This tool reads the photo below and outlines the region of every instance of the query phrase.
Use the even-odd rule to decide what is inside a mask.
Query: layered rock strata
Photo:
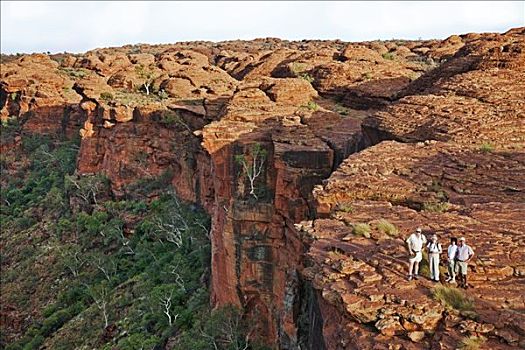
[[[3,60],[0,84],[1,117],[4,122],[18,121],[21,132],[81,134],[78,174],[104,173],[110,180],[114,197],[126,197],[128,187],[143,179],[168,178],[181,198],[202,205],[212,216],[212,260],[211,303],[216,306],[232,303],[242,307],[253,324],[252,335],[275,348],[292,349],[416,348],[427,347],[453,348],[464,334],[487,336],[489,346],[516,346],[523,343],[523,218],[524,119],[523,29],[516,29],[504,34],[471,34],[451,37],[443,41],[346,43],[338,41],[289,42],[276,39],[216,43],[200,42],[153,46],[143,45],[94,50],[82,55],[31,55]],[[446,311],[431,295],[430,282],[406,283],[403,236],[419,224],[444,236],[464,234],[476,249],[475,271],[470,282],[476,287],[467,293],[476,299],[477,320]],[[367,223],[371,228],[370,239],[351,234],[355,223]],[[395,225],[400,237],[393,237],[380,230],[381,218]],[[1,146],[13,149],[21,144],[17,136]]]

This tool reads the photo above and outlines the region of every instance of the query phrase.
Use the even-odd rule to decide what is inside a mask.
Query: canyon
[[[244,41],[179,43],[167,45],[134,45],[93,50],[83,54],[35,54],[2,58],[0,81],[0,115],[3,122],[15,119],[22,125],[20,133],[55,134],[81,138],[75,173],[80,176],[104,174],[109,181],[113,198],[126,198],[131,183],[143,178],[167,177],[180,199],[203,208],[211,217],[211,253],[210,302],[213,308],[231,304],[241,308],[252,326],[251,336],[276,349],[455,349],[465,337],[483,337],[487,349],[525,348],[525,28],[516,28],[504,33],[454,35],[444,40],[345,43],[341,41],[288,41],[272,38]],[[476,251],[466,295],[474,301],[470,314],[449,309],[432,296],[433,284],[428,280],[406,281],[407,257],[404,240],[419,226],[427,236],[436,233],[445,247],[450,236],[464,236]],[[12,152],[21,147],[21,135],[16,135],[1,144],[2,152]],[[17,320],[2,312],[2,331]],[[365,235],[356,234],[357,224],[368,227]],[[16,170],[8,167],[1,176],[8,176]],[[386,232],[385,221],[395,228]]]

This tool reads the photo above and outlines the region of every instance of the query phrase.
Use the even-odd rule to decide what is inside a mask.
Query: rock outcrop
[[[183,199],[203,206],[212,216],[211,302],[215,307],[231,303],[242,307],[254,326],[250,335],[277,349],[384,349],[455,348],[463,337],[473,335],[487,337],[487,346],[502,348],[525,345],[524,295],[525,165],[525,78],[524,29],[518,28],[503,34],[467,34],[442,40],[347,43],[339,41],[312,41],[290,42],[272,38],[250,41],[180,43],[172,45],[139,45],[94,50],[82,55],[30,55],[3,63],[0,84],[0,115],[4,123],[17,119],[21,132],[81,134],[78,175],[102,173],[109,179],[114,197],[126,197],[128,188],[141,180],[167,179]],[[475,309],[466,314],[447,309],[433,298],[430,281],[406,282],[406,255],[402,239],[417,226],[424,226],[425,233],[436,232],[445,240],[449,235],[464,235],[477,251],[468,296],[474,299]],[[364,236],[355,235],[357,223],[368,225]],[[1,147],[18,147],[18,139]]]
[[[448,61],[405,90],[416,94],[406,96],[364,121],[363,130],[376,145],[347,158],[322,187],[314,189],[318,219],[312,222],[305,222],[301,228],[312,241],[308,254],[311,265],[302,272],[321,298],[324,336],[328,348],[369,348],[388,339],[399,348],[429,348],[454,349],[463,335],[485,336],[489,348],[504,348],[525,345],[524,318],[519,312],[525,305],[523,284],[524,254],[523,237],[525,225],[523,218],[524,207],[525,161],[524,144],[525,126],[523,96],[524,37],[522,30],[475,40],[467,44]],[[467,293],[474,301],[476,316],[474,322],[466,315],[447,314],[431,297],[431,284],[426,281],[414,283],[406,281],[406,253],[403,240],[417,226],[422,226],[427,234],[437,233],[443,241],[452,236],[464,236],[476,251],[469,282],[474,288]]]

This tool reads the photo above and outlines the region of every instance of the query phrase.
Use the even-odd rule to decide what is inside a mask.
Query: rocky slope
[[[362,130],[378,144],[346,159],[324,184],[314,189],[319,219],[305,224],[304,231],[314,239],[308,254],[313,264],[303,272],[319,295],[324,323],[323,329],[328,348],[370,348],[393,337],[397,348],[454,348],[461,336],[487,336],[487,348],[504,348],[524,345],[525,305],[523,284],[524,254],[524,184],[525,154],[524,83],[525,43],[523,30],[516,30],[503,36],[482,37],[467,44],[451,59],[402,91],[404,97],[364,121]],[[473,289],[467,293],[474,299],[475,321],[450,313],[443,313],[442,306],[432,300],[428,282],[412,283],[406,281],[406,254],[402,238],[421,225],[428,234],[437,233],[444,241],[450,236],[464,236],[477,251],[470,278]],[[370,224],[369,238],[356,236],[358,223]],[[386,220],[395,226],[401,235],[388,228],[381,220]],[[418,341],[412,346],[410,339]]]
[[[0,85],[1,118],[6,122],[16,120],[21,124],[21,132],[73,134],[79,129],[81,137],[77,174],[103,173],[110,179],[113,196],[125,199],[133,182],[140,178],[167,177],[183,199],[203,206],[212,217],[212,258],[211,303],[215,306],[230,304],[241,306],[254,327],[251,335],[276,348],[386,348],[455,347],[462,333],[487,335],[491,346],[515,346],[524,342],[523,297],[523,223],[524,113],[524,30],[516,29],[504,34],[473,34],[454,36],[442,41],[345,43],[337,41],[290,42],[273,39],[216,43],[200,42],[153,46],[141,45],[94,50],[82,55],[30,55],[3,61]],[[429,282],[405,283],[403,240],[379,232],[375,226],[379,219],[389,220],[404,237],[417,225],[444,235],[463,233],[476,248],[476,270],[469,295],[476,298],[476,321],[446,311],[431,295]],[[373,229],[368,239],[352,236],[354,223],[369,223]],[[13,150],[21,144],[16,133],[1,146]],[[12,320],[4,315],[2,328]]]

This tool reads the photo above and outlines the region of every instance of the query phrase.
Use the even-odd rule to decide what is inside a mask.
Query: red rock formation
[[[2,65],[0,88],[0,117],[2,121],[14,117],[26,124],[27,129],[41,133],[67,132],[70,136],[81,122],[81,114],[78,108],[80,97],[72,90],[73,82],[64,71],[59,69],[59,64],[46,55],[40,54],[22,56],[19,60]]]
[[[82,138],[77,170],[79,174],[103,173],[110,179],[115,196],[125,196],[127,187],[139,180],[167,176],[183,199],[201,204],[212,216],[212,258],[211,303],[216,306],[232,303],[243,307],[254,326],[254,336],[276,348],[344,349],[379,348],[454,348],[463,335],[487,335],[489,347],[523,345],[525,329],[519,311],[523,309],[523,223],[524,123],[523,28],[501,34],[452,36],[444,41],[344,43],[339,41],[313,41],[291,42],[271,38],[248,41],[182,43],[171,45],[138,45],[94,50],[82,55],[54,57],[59,63],[44,55],[33,55],[1,64],[0,99],[2,121],[14,116],[21,120],[23,132],[78,132]],[[467,293],[476,299],[477,320],[445,311],[431,296],[429,282],[408,283],[404,278],[406,266],[402,237],[419,224],[443,235],[462,234],[475,246],[477,257],[471,282],[476,288]],[[400,230],[401,237],[392,237],[380,230],[380,219],[388,220]],[[370,238],[353,236],[353,223],[370,223]]]
[[[327,218],[304,224],[303,230],[312,240],[308,255],[313,265],[302,272],[323,300],[320,311],[324,319],[323,333],[327,348],[367,349],[393,338],[396,346],[407,348],[434,347],[453,349],[464,334],[487,336],[487,346],[501,349],[525,344],[525,318],[516,312],[525,306],[522,279],[525,223],[521,214],[525,210],[523,193],[525,157],[523,142],[525,133],[523,95],[523,36],[521,31],[502,35],[490,35],[492,40],[478,39],[466,44],[453,58],[406,90],[419,94],[407,96],[366,120],[363,126],[367,135],[375,142],[390,138],[410,143],[384,142],[347,158],[325,185],[315,189],[318,216]],[[406,282],[407,256],[403,240],[417,226],[422,226],[427,234],[436,233],[445,240],[450,236],[464,236],[477,252],[469,280],[474,288],[467,294],[475,300],[476,321],[469,320],[467,315],[452,314],[447,316],[430,295],[431,286],[428,281]],[[353,226],[365,222],[370,228],[370,238],[356,236]],[[387,220],[399,231],[387,233],[379,220]],[[335,314],[338,324],[328,324]]]

